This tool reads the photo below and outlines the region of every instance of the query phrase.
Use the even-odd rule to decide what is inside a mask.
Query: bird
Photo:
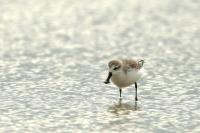
[[[104,82],[106,84],[110,84],[110,78],[112,82],[119,88],[120,98],[121,100],[122,94],[122,89],[132,85],[135,84],[135,101],[138,101],[137,92],[137,81],[141,78],[142,74],[142,73],[141,69],[143,68],[144,60],[125,59],[124,59],[117,59],[109,61],[108,65],[109,73],[108,71],[108,76]]]

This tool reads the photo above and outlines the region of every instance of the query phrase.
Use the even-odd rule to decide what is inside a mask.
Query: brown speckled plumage
[[[132,68],[133,69],[139,70],[142,66],[144,61],[142,60],[139,61],[139,62],[135,60],[131,59],[121,59],[117,60],[113,60],[108,63],[109,68],[111,68],[113,66],[117,66],[121,67],[122,65],[122,68],[125,73],[126,74],[128,70],[128,69]]]
[[[123,70],[126,74],[129,68],[138,69],[138,65],[137,61],[130,59],[121,59],[122,64],[123,68]]]

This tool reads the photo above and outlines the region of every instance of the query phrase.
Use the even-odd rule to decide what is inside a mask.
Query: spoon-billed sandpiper
[[[140,60],[138,61],[130,59],[120,59],[116,60],[111,60],[108,64],[109,69],[109,73],[107,78],[104,83],[106,84],[110,83],[110,79],[119,89],[120,94],[120,98],[121,98],[122,88],[128,87],[129,86],[133,84],[135,84],[135,101],[138,101],[137,94],[137,82],[140,78],[142,74],[141,70],[143,66],[144,62],[144,60]]]

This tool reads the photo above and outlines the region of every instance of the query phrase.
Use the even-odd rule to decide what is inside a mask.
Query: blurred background
[[[168,132],[190,132],[195,133],[200,132],[200,74],[200,0],[126,0],[122,1],[118,0],[28,0],[0,0],[0,119],[0,132],[71,132],[136,132],[140,133],[153,132],[159,133]],[[146,69],[146,76],[138,82],[138,93],[139,101],[136,107],[134,103],[134,85],[123,91],[123,100],[119,101],[118,89],[112,84],[104,86],[103,82],[107,75],[107,65],[108,61],[120,57],[125,57],[145,60],[144,68]]]

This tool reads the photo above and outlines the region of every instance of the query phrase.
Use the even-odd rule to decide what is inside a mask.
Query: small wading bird
[[[144,60],[140,60],[138,61],[130,59],[121,59],[117,60],[112,60],[108,63],[109,71],[107,79],[103,82],[106,84],[110,83],[110,78],[114,84],[119,88],[120,96],[121,99],[122,88],[128,87],[129,86],[133,84],[135,84],[135,101],[138,101],[137,94],[137,82],[140,78],[142,74],[141,70],[142,66],[143,68]]]

